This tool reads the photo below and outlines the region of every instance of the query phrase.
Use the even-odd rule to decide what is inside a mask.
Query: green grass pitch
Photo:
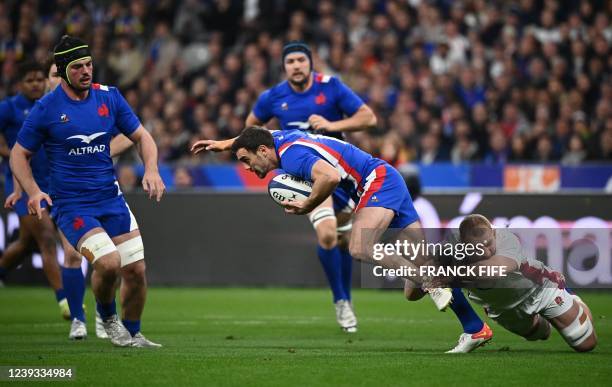
[[[468,355],[444,355],[444,351],[453,346],[460,332],[460,327],[451,313],[438,313],[429,299],[409,303],[396,291],[356,290],[353,296],[360,326],[357,334],[344,334],[336,325],[329,293],[321,289],[219,289],[151,288],[143,322],[143,332],[150,338],[165,344],[163,349],[151,350],[112,347],[110,343],[95,338],[92,315],[94,304],[89,289],[87,295],[89,338],[82,342],[69,342],[67,336],[69,324],[61,320],[50,289],[9,287],[0,290],[0,365],[71,366],[76,367],[76,380],[67,385],[174,386],[180,385],[261,386],[327,386],[488,385],[543,385],[588,387],[612,384],[612,293],[581,293],[594,315],[600,344],[593,353],[575,354],[555,332],[547,342],[528,342],[505,331],[489,321],[495,333],[492,343]],[[0,382],[6,385],[21,385],[25,382]]]

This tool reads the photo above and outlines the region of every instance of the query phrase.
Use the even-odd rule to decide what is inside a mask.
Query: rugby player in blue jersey
[[[281,129],[286,130],[298,129],[311,132],[313,131],[341,139],[343,138],[343,132],[365,130],[375,127],[377,120],[371,109],[349,88],[336,77],[314,72],[311,49],[304,42],[294,41],[285,44],[282,53],[282,64],[288,79],[267,90],[260,95],[246,121],[246,126],[263,125],[275,117],[279,121]],[[317,252],[332,291],[338,324],[347,332],[356,332],[357,322],[351,300],[352,258],[348,250],[347,234],[351,227],[351,215],[354,204],[341,190],[331,195],[309,214],[309,218],[316,232],[318,243]],[[196,153],[205,147],[209,150],[229,150],[233,140],[224,141],[202,141],[194,145]]]
[[[312,193],[305,201],[293,201],[284,203],[287,212],[295,214],[308,214],[333,192],[339,189],[347,193],[356,204],[349,247],[352,256],[363,261],[372,261],[374,244],[379,242],[382,235],[387,229],[401,230],[401,238],[413,242],[422,242],[424,238],[419,219],[404,181],[398,171],[387,163],[370,155],[356,147],[343,141],[325,136],[308,134],[298,131],[277,131],[273,133],[262,127],[253,126],[248,128],[233,142],[231,150],[246,169],[263,178],[272,170],[279,169],[305,180],[313,182]],[[482,334],[452,353],[469,352],[491,339],[492,333],[489,327],[476,315],[460,290],[452,302],[462,304],[461,308],[452,308],[465,329],[478,329]],[[423,263],[423,256],[411,262],[398,253],[384,256],[378,263],[388,268],[397,268]],[[424,285],[431,294],[443,291],[427,281]],[[452,292],[445,288],[444,294]]]
[[[88,45],[76,38],[64,36],[53,52],[61,82],[60,86],[37,102],[25,121],[11,152],[10,165],[15,176],[29,196],[28,210],[41,218],[44,211],[44,202],[52,206],[51,215],[66,238],[93,266],[92,287],[97,303],[97,310],[103,320],[105,329],[113,344],[119,346],[152,347],[161,346],[145,338],[140,331],[140,321],[146,298],[146,282],[143,244],[136,221],[123,197],[115,177],[109,146],[115,128],[128,137],[136,144],[144,163],[143,189],[159,202],[165,189],[157,168],[157,149],[153,140],[116,88],[92,83],[93,63]],[[29,159],[43,145],[49,161],[50,175],[49,194],[41,190],[32,176]],[[124,282],[122,302],[122,321],[117,317],[115,301],[116,284],[120,274]]]
[[[9,270],[17,266],[27,256],[31,254],[36,244],[40,251],[45,275],[54,292],[62,314],[65,318],[70,319],[70,314],[57,259],[55,229],[51,219],[46,213],[40,220],[28,215],[27,202],[27,196],[22,197],[19,188],[14,182],[13,177],[8,165],[6,165],[5,176],[5,192],[7,207],[12,207],[19,217],[19,236],[17,240],[7,246],[0,260],[0,280],[4,279]],[[34,106],[36,100],[43,96],[45,89],[45,75],[43,67],[35,62],[25,62],[19,66],[18,73],[19,86],[20,92],[16,95],[0,102],[0,131],[5,143],[0,148],[0,156],[8,158],[23,122]],[[32,156],[31,166],[35,178],[41,188],[47,191],[48,185],[48,169],[46,157],[42,150]]]
[[[64,261],[62,269],[62,279],[69,307],[69,317],[72,322],[69,333],[69,339],[79,340],[87,337],[86,318],[83,303],[85,291],[85,278],[81,270],[82,260],[82,256],[73,248],[60,231],[59,233],[64,253]],[[110,145],[110,152],[112,158],[131,147],[134,144],[124,135],[115,130]],[[48,87],[49,91],[53,91],[61,82],[61,78],[57,71],[57,67],[53,58],[46,64]],[[102,319],[96,311],[95,327],[96,337],[104,339],[109,338],[104,329]]]

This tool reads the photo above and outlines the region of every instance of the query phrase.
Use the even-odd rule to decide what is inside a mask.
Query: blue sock
[[[8,272],[6,268],[2,267],[0,267],[0,279],[4,279],[6,276],[7,272]]]
[[[462,326],[465,333],[473,334],[479,332],[484,326],[483,322],[475,312],[471,306],[460,288],[452,288],[453,299],[450,306],[453,311],[461,323]]]
[[[328,250],[318,245],[317,250],[320,261],[323,267],[333,294],[334,303],[339,300],[344,299],[348,299],[344,291],[342,281],[342,259],[340,251],[337,246]]]
[[[108,303],[108,304],[97,301],[96,306],[96,308],[102,319],[104,321],[108,320],[110,317],[116,314],[116,303],[114,298],[111,303]]]
[[[122,322],[125,328],[130,332],[131,336],[133,336],[138,333],[140,332],[140,327],[141,323],[140,320],[131,320],[123,319]]]
[[[61,289],[55,290],[55,295],[56,299],[58,302],[64,299],[65,298],[67,298],[66,293],[63,288],[59,288]]]
[[[85,315],[83,308],[83,304],[85,281],[81,268],[68,268],[62,267],[62,279],[65,293],[70,309],[72,319],[76,318],[81,321],[86,322]]]
[[[350,254],[348,250],[340,249],[341,256],[342,280],[343,290],[349,301],[351,300],[352,274],[353,257]]]

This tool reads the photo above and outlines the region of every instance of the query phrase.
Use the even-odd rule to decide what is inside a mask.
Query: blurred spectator
[[[139,184],[138,180],[139,180],[133,167],[130,165],[123,164],[118,166],[117,178],[121,189],[124,192],[131,192],[138,188]]]
[[[161,161],[211,163],[231,161],[229,154],[191,156],[187,146],[198,139],[236,136],[257,96],[266,88],[279,81],[281,46],[289,39],[303,38],[312,44],[315,69],[337,75],[373,108],[380,124],[375,131],[347,136],[357,145],[396,164],[414,159],[427,163],[442,161],[543,162],[558,160],[571,164],[610,160],[612,107],[610,6],[605,2],[505,1],[459,0],[453,1],[347,0],[310,2],[206,0],[106,2],[100,1],[56,2],[27,0],[0,2],[0,98],[15,93],[15,66],[27,57],[45,60],[62,33],[74,34],[90,42],[94,58],[94,79],[98,82],[118,85],[158,144]]]
[[[509,157],[509,152],[507,146],[507,142],[506,137],[501,130],[496,130],[491,134],[490,139],[489,147],[490,149],[483,160],[488,163],[495,164],[503,163],[507,161]]]
[[[180,166],[175,169],[173,177],[174,185],[175,188],[180,190],[181,189],[189,188],[193,187],[193,179],[189,171],[186,167]]]
[[[581,138],[576,133],[570,138],[568,150],[561,159],[561,163],[565,165],[579,165],[587,156],[584,144]]]

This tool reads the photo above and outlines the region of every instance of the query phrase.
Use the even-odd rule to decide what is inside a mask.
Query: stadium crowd
[[[488,163],[521,162],[558,162],[569,165],[612,160],[612,84],[611,79],[612,1],[532,0],[508,1],[345,0],[341,1],[253,0],[115,1],[27,0],[0,0],[0,63],[2,67],[0,97],[13,94],[16,64],[29,57],[44,62],[63,33],[78,36],[91,43],[94,59],[94,81],[119,87],[159,146],[161,163],[224,163],[232,157],[227,153],[190,156],[189,145],[200,138],[217,139],[237,136],[258,94],[282,79],[281,48],[287,40],[303,39],[312,46],[316,71],[340,76],[374,111],[378,118],[377,130],[350,134],[349,141],[395,165],[410,161],[423,163],[479,161]],[[128,162],[134,154],[122,157]]]

